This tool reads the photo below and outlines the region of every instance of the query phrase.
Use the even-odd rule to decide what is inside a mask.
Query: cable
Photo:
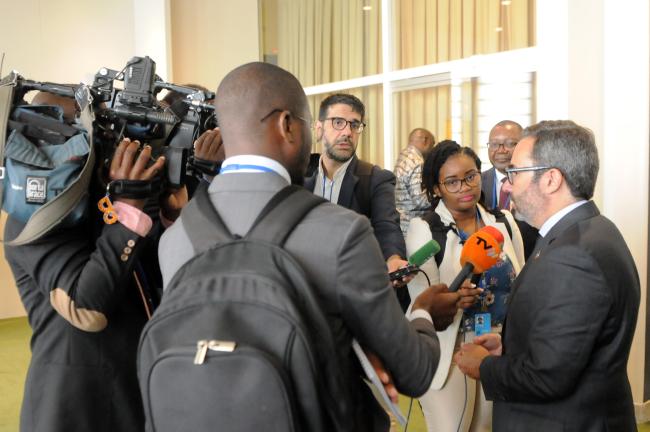
[[[424,271],[419,268],[418,268],[416,273],[417,273],[421,272],[425,277],[427,281],[427,286],[431,286],[431,284],[430,280],[428,276]]]
[[[413,402],[413,398],[410,399],[410,400],[408,412],[407,411],[406,423],[404,427],[404,431],[402,432],[407,432],[408,426],[410,421],[410,417],[412,409]]]
[[[457,432],[460,432],[467,405],[468,393],[468,389],[467,376],[463,374],[464,380],[464,398],[463,409],[460,418],[459,423],[457,428]],[[465,333],[463,333],[463,342],[465,342]]]

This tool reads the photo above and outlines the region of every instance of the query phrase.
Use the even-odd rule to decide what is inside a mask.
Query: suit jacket
[[[364,217],[337,205],[325,203],[312,210],[290,235],[285,244],[285,249],[294,256],[305,271],[321,301],[338,349],[332,355],[337,355],[345,383],[349,383],[348,395],[333,395],[349,399],[354,418],[350,423],[350,430],[388,430],[388,419],[361,378],[356,359],[351,349],[351,341],[353,337],[363,346],[377,353],[392,375],[398,389],[404,394],[419,395],[426,391],[433,377],[439,357],[438,341],[432,324],[424,319],[417,319],[409,323],[403,315],[387,276],[385,264],[368,220]],[[233,173],[216,176],[209,188],[209,195],[225,224],[233,234],[245,235],[260,211],[273,195],[288,183],[276,173]],[[159,251],[164,284],[168,283],[179,267],[195,255],[182,223],[177,222],[166,231],[161,240]]]
[[[494,167],[493,167],[481,173],[481,187],[484,197],[485,208],[495,208],[497,203],[495,199],[495,184],[496,176]]]
[[[33,243],[21,246],[5,246],[5,255],[13,273],[32,330],[31,345],[32,352],[21,411],[20,430],[25,432],[52,431],[143,431],[144,417],[136,373],[136,354],[140,333],[147,319],[139,292],[132,275],[136,261],[143,269],[143,258],[155,261],[154,238],[142,238],[121,224],[105,225],[97,215],[102,229],[98,233],[90,220],[72,228],[60,229]],[[67,314],[76,317],[82,325],[93,321],[89,316],[99,314],[106,318],[106,327],[100,330],[90,325],[84,332],[63,317]],[[73,301],[70,309],[60,313],[52,307],[55,292],[63,290]],[[9,217],[5,231],[5,238],[15,238],[25,225]],[[149,288],[153,288],[154,276],[150,272],[146,278]],[[157,262],[149,263],[157,272]]]
[[[400,218],[395,205],[395,189],[396,179],[392,172],[374,165],[372,171],[370,179],[370,208],[368,213],[364,213],[363,207],[358,201],[355,191],[359,183],[359,177],[354,174],[359,160],[355,154],[348,167],[343,180],[337,204],[362,214],[369,218],[385,259],[393,255],[398,255],[403,258],[407,257],[404,239],[400,226]],[[318,169],[305,179],[304,187],[310,191],[314,191]]]
[[[592,201],[573,210],[559,221],[539,243],[535,251],[514,283],[504,330],[504,351],[502,356],[487,357],[480,366],[481,381],[487,399],[494,401],[493,427],[495,431],[636,431],[632,397],[626,369],[637,317],[640,296],[639,279],[633,259],[620,233],[613,223],[601,215]]]
[[[486,208],[492,208],[496,207],[495,190],[495,180],[496,182],[495,168],[493,167],[488,170],[481,173],[481,187]],[[521,233],[524,247],[524,256],[527,261],[533,250],[538,236],[538,230],[522,220],[515,219]]]

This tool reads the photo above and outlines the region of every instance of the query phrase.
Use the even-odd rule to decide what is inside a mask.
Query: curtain
[[[355,78],[380,73],[382,64],[381,47],[381,0],[277,0],[278,33],[278,65],[294,74],[304,87]],[[383,110],[381,85],[343,91],[357,96],[365,104],[367,128],[362,132],[357,150],[359,157],[370,162],[379,164],[383,164]],[[317,118],[320,101],[328,95],[324,94],[309,98],[312,115]],[[323,149],[317,143],[313,150],[319,152]],[[364,11],[364,6],[371,8]]]
[[[261,5],[272,4],[277,13],[277,23],[264,22],[264,25],[277,25],[277,61],[279,66],[292,72],[305,87],[382,73],[381,0],[261,0]],[[395,50],[393,69],[402,69],[534,45],[534,0],[512,0],[509,6],[502,5],[501,0],[392,0],[393,46]],[[395,157],[406,144],[408,133],[417,126],[427,128],[440,140],[451,137],[451,90],[449,85],[398,92],[394,95],[395,130],[392,146]],[[381,85],[345,91],[360,98],[366,106],[366,128],[363,133],[357,150],[360,157],[372,163],[383,165],[383,98]],[[467,120],[462,127],[463,144],[470,145],[473,134],[467,133],[473,127]],[[328,95],[309,97],[312,114],[316,119],[320,101]],[[462,96],[472,100],[475,96],[469,87],[463,87]],[[462,106],[462,111],[475,105],[471,102]],[[471,119],[473,114],[464,112],[463,118]]]

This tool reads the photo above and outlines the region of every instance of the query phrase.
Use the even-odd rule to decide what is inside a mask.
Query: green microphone
[[[419,267],[434,256],[441,249],[439,243],[432,239],[426,243],[412,254],[411,255],[408,260],[408,265],[392,272],[389,275],[391,281],[400,280],[407,275],[415,273],[419,271]]]

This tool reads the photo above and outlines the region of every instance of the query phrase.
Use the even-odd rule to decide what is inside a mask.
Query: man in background
[[[422,187],[422,166],[427,153],[435,146],[435,138],[431,132],[423,128],[417,128],[410,132],[408,146],[401,151],[394,169],[396,179],[395,200],[396,207],[400,217],[400,226],[404,236],[407,232],[409,223],[412,218],[422,216],[429,210],[431,206]]]
[[[516,215],[516,210],[512,208],[510,197],[510,186],[506,181],[506,169],[510,164],[513,152],[522,135],[523,129],[519,124],[511,120],[504,120],[499,122],[491,129],[487,146],[489,160],[493,167],[481,173],[482,186],[486,207],[492,209],[496,208],[510,210]],[[524,221],[517,220],[524,244],[524,255],[527,260],[535,246],[537,236],[537,230]]]
[[[315,124],[316,139],[323,142],[324,151],[317,160],[317,167],[312,167],[313,173],[304,180],[305,188],[330,201],[364,215],[370,220],[376,238],[381,248],[389,273],[409,264],[404,258],[406,254],[405,242],[399,224],[399,215],[395,207],[395,176],[389,171],[359,159],[356,155],[356,150],[360,136],[364,129],[365,106],[358,98],[349,94],[332,94],[320,102],[319,117]],[[398,282],[396,292],[404,311],[411,301],[407,289]]]

